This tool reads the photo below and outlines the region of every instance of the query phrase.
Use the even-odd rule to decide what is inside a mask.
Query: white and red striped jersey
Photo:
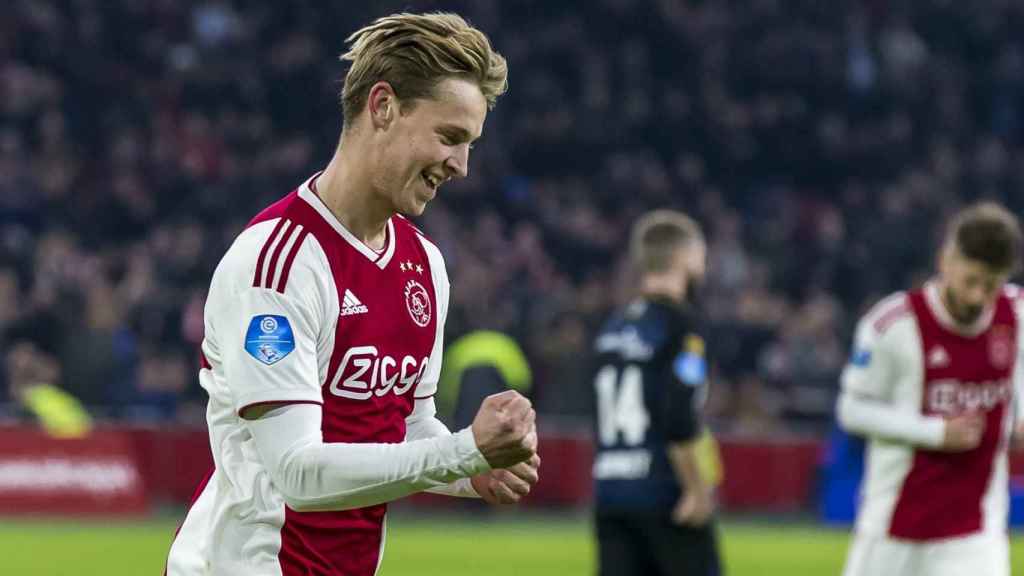
[[[1005,534],[1008,511],[1008,442],[1019,404],[1016,391],[1021,385],[1019,325],[1024,306],[1018,287],[1007,286],[990,309],[971,327],[958,327],[942,303],[937,285],[932,281],[919,290],[892,295],[875,306],[858,324],[852,357],[842,376],[843,393],[882,403],[897,411],[890,416],[917,425],[913,443],[874,435],[870,439],[857,523],[857,535],[924,542],[982,533]],[[943,418],[974,411],[986,416],[986,427],[980,446],[967,452],[948,453],[935,450],[942,443]]]
[[[246,407],[266,403],[314,403],[322,406],[324,443],[401,443],[406,437],[406,421],[416,400],[434,395],[440,371],[443,327],[448,303],[449,285],[441,252],[416,227],[398,215],[387,221],[385,248],[378,252],[363,244],[344,228],[316,194],[315,176],[257,216],[235,241],[213,275],[205,312],[205,334],[200,382],[210,395],[207,416],[215,468],[199,492],[171,549],[168,574],[337,574],[369,576],[376,572],[382,554],[386,504],[341,511],[297,512],[285,504],[254,447],[252,437],[239,415]]]

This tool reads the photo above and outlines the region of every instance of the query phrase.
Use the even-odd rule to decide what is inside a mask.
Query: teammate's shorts
[[[716,529],[713,521],[699,528],[675,525],[668,517],[616,514],[597,514],[596,526],[599,554],[599,576],[719,576],[721,572],[717,544]]]
[[[1008,539],[1006,535],[979,534],[930,542],[914,542],[893,539],[885,536],[858,535],[854,537],[849,551],[843,576],[1010,576]]]

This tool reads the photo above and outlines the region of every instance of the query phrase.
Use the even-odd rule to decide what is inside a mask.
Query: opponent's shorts
[[[719,576],[721,572],[717,544],[716,528],[713,522],[697,528],[675,525],[668,517],[598,513],[596,520],[596,526],[600,576]]]

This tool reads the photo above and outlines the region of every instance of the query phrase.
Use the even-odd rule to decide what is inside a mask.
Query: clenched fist
[[[535,455],[528,460],[515,465],[507,469],[498,469],[476,476],[471,479],[472,484],[483,500],[491,504],[514,504],[520,502],[522,498],[529,494],[530,490],[539,480],[538,470],[540,463],[540,457]]]
[[[512,390],[488,396],[483,402],[475,417],[471,427],[478,449],[493,469],[507,468],[531,459],[536,454],[537,438],[535,423],[536,415],[529,400]]]
[[[985,417],[978,414],[966,414],[945,419],[944,439],[941,449],[950,452],[959,452],[974,449],[979,445],[985,429]]]

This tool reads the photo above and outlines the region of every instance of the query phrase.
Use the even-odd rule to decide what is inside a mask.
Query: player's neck
[[[659,275],[649,275],[642,278],[640,284],[640,295],[645,298],[650,299],[660,299],[669,301],[677,305],[682,305],[686,297],[686,282],[680,283],[677,279]]]
[[[953,305],[950,301],[949,287],[940,279],[930,287],[932,295],[928,295],[929,289],[926,285],[926,299],[932,301],[933,314],[937,315],[941,323],[951,330],[955,332],[967,335],[974,335],[984,331],[988,326],[994,313],[994,306],[989,306],[983,311],[980,316],[966,323],[960,320],[952,313]]]
[[[365,164],[356,161],[344,147],[339,145],[334,156],[316,182],[316,191],[320,198],[342,225],[358,239],[372,248],[379,249],[383,247],[386,236],[385,232],[387,223],[393,213],[390,203],[383,202],[373,193],[372,180],[364,170],[360,170],[360,166]]]

